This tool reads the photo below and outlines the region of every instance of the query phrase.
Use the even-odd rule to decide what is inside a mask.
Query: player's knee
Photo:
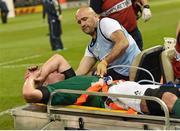
[[[62,61],[60,60],[64,60],[64,57],[63,56],[58,54],[54,54],[53,57],[54,59]]]
[[[177,98],[178,97],[170,92],[165,92],[162,97],[162,99],[165,103],[167,106],[169,111],[172,112],[172,110],[173,106],[177,99]]]

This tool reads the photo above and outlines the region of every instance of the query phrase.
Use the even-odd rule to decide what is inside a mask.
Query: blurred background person
[[[56,0],[42,0],[43,8],[43,19],[45,19],[47,13],[48,18],[49,30],[50,41],[51,45],[51,49],[54,51],[58,50],[62,50],[63,48],[63,43],[61,37],[62,33],[61,18],[61,8],[60,3]]]
[[[140,7],[139,6],[135,6],[135,7],[132,5],[136,5],[136,2],[140,3],[140,4],[142,11],[142,17],[143,21],[146,21],[150,19],[152,15],[151,14],[150,6],[148,5],[148,1],[146,0],[90,0],[90,7],[92,7],[94,11],[102,17],[108,17],[112,18],[116,20],[125,27],[125,28],[134,39],[136,42],[140,50],[143,50],[143,42],[141,33],[138,28],[137,23],[137,17],[135,13],[137,11],[139,12],[136,7]],[[135,9],[137,10],[134,10]]]
[[[0,1],[0,7],[1,15],[1,19],[3,24],[7,23],[7,19],[9,11],[8,7],[7,6],[6,2],[5,2],[1,0]]]
[[[174,74],[176,83],[179,84],[180,84],[180,19],[179,22],[177,26],[176,33],[176,38],[175,53],[175,58],[173,58],[171,62],[172,62]]]

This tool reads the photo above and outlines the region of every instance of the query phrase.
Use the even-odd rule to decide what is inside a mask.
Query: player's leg
[[[50,73],[55,72],[56,72],[60,73],[65,74],[66,79],[68,76],[68,78],[75,75],[74,71],[71,67],[67,60],[62,56],[58,54],[53,55],[47,62],[45,62],[41,68],[41,71],[40,76],[36,79],[40,81],[44,81]]]
[[[171,113],[176,117],[180,117],[180,109],[179,111],[180,107],[180,99],[177,99],[179,98],[175,95],[169,92],[165,92],[162,97],[163,102],[164,101],[168,108],[170,112]]]

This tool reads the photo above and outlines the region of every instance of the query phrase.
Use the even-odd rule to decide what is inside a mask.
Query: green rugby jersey
[[[81,90],[85,91],[86,90],[90,87],[92,82],[96,82],[100,79],[98,77],[94,76],[77,76],[70,78],[63,81],[48,85],[48,90],[50,93],[57,89],[66,89],[77,90]],[[52,105],[70,105],[75,103],[77,99],[80,95],[79,94],[61,93],[57,93],[53,96],[52,101]],[[101,96],[89,96],[86,103],[83,104],[83,105],[96,107],[100,107],[104,108],[104,103]]]

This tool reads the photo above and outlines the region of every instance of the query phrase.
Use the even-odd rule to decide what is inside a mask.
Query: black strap
[[[76,76],[75,71],[71,68],[61,73],[65,75],[65,79],[72,78],[70,77]]]
[[[42,93],[42,98],[40,102],[41,103],[47,104],[49,100],[50,94],[50,93],[47,88],[48,87],[42,86],[37,88],[35,88],[41,91]]]

